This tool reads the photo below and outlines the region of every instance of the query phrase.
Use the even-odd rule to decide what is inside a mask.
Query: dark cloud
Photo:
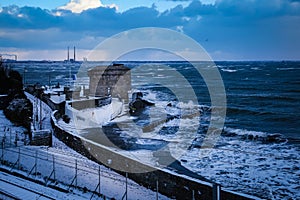
[[[300,15],[300,4],[291,2],[290,0],[279,0],[275,1],[265,0],[251,0],[253,1],[247,0],[242,1],[228,0],[218,0],[215,5],[219,12],[220,12],[224,15],[238,15],[246,17],[260,18],[265,17],[269,17],[289,15]]]
[[[10,7],[6,7],[2,8],[2,10],[0,14],[0,20],[1,28],[7,28],[28,29],[41,29],[58,26],[56,25],[59,24],[61,19],[48,10],[34,7],[22,7],[20,8],[16,6],[8,6]]]
[[[283,49],[287,51],[300,53],[298,35],[300,28],[300,2],[295,0],[280,0],[276,1],[264,0],[246,0],[242,1],[230,0],[217,0],[215,4],[211,5],[202,4],[200,1],[192,1],[186,8],[180,5],[165,11],[166,12],[159,13],[155,6],[149,7],[137,7],[121,13],[114,8],[102,7],[86,10],[81,13],[75,13],[65,10],[53,10],[51,11],[34,7],[19,7],[15,6],[3,7],[0,13],[0,32],[5,31],[19,32],[21,34],[0,34],[1,47],[11,46],[18,47],[30,46],[40,48],[44,45],[45,47],[51,46],[56,48],[65,45],[65,40],[76,41],[88,41],[91,45],[100,38],[109,36],[128,29],[142,27],[162,27],[174,29],[179,27],[187,34],[203,44],[209,51],[223,51],[248,54],[252,51],[267,51],[275,53],[275,49]],[[23,41],[25,37],[27,41]]]
[[[216,14],[217,10],[215,6],[210,4],[208,5],[203,4],[199,1],[194,1],[190,3],[190,4],[184,11],[187,16],[210,15]]]
[[[0,18],[1,28],[30,29],[35,29],[58,28],[70,30],[79,30],[77,31],[87,30],[92,31],[102,29],[124,29],[146,26],[155,26],[172,27],[184,24],[182,17],[197,18],[202,17],[203,19],[208,18],[219,18],[222,22],[225,17],[230,17],[238,19],[256,20],[265,18],[285,16],[300,16],[300,3],[295,3],[297,0],[281,0],[277,1],[263,0],[244,1],[228,0],[218,0],[214,5],[210,5],[203,4],[199,1],[193,1],[185,8],[178,6],[162,13],[158,12],[155,6],[149,7],[137,7],[126,11],[122,13],[117,12],[115,8],[101,7],[84,11],[79,14],[64,10],[55,10],[51,11],[44,9],[32,7],[20,7],[14,6],[4,7],[0,13]]]

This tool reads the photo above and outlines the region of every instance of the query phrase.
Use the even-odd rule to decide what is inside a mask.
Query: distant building
[[[89,85],[90,92],[90,96],[106,96],[110,95],[113,97],[117,97],[125,101],[126,102],[128,102],[128,93],[131,89],[131,76],[130,69],[122,64],[112,64],[114,65],[106,66],[98,66],[88,71],[88,75],[90,80]]]

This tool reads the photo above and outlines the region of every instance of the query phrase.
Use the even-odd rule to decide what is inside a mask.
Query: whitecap
[[[58,80],[63,78],[65,76],[63,75],[59,75],[54,78]]]
[[[261,68],[257,67],[253,67],[250,69],[255,70],[263,70]]]
[[[297,70],[299,68],[275,68],[280,71],[291,70]]]
[[[237,72],[237,70],[229,69],[225,69],[221,68],[222,71],[232,73],[233,72]]]

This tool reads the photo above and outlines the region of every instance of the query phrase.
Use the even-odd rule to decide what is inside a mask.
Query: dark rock
[[[248,134],[248,139],[251,140],[253,140],[254,136],[250,134],[249,136]]]
[[[280,141],[281,135],[279,134],[271,134],[267,136],[267,141],[270,142],[275,142]]]
[[[68,124],[69,122],[70,124],[70,120],[71,120],[69,116],[67,115],[63,115],[62,119],[63,119],[64,122]]]
[[[153,103],[143,99],[143,95],[142,92],[136,92],[132,94],[132,100],[129,104],[129,113],[132,115],[140,115],[146,106],[152,106],[155,104]]]
[[[0,110],[2,110],[7,107],[8,103],[9,103],[9,99],[8,96],[0,96]]]
[[[4,64],[0,61],[0,94],[7,94],[7,97],[1,100],[2,108],[4,109],[4,113],[7,118],[13,122],[17,123],[23,126],[29,130],[30,128],[30,124],[33,111],[33,107],[31,102],[27,98],[23,91],[22,77],[18,71],[12,70],[9,66]]]
[[[9,102],[7,107],[4,109],[4,113],[7,118],[13,122],[17,123],[26,127],[27,128],[31,127],[30,126],[31,118],[33,114],[33,107],[31,102],[26,97],[24,98],[22,94],[16,94],[14,98]]]

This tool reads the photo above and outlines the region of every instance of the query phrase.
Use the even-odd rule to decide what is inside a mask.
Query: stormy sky
[[[128,1],[122,0],[59,0],[55,1],[49,0],[1,0],[0,5],[0,53],[12,53],[17,54],[19,59],[24,60],[30,59],[37,60],[65,60],[67,46],[76,46],[78,50],[78,58],[81,59],[99,43],[117,33],[135,28],[148,27],[158,27],[171,29],[185,34],[200,43],[214,60],[300,60],[300,0],[196,0],[192,1],[186,0],[132,0]]]

